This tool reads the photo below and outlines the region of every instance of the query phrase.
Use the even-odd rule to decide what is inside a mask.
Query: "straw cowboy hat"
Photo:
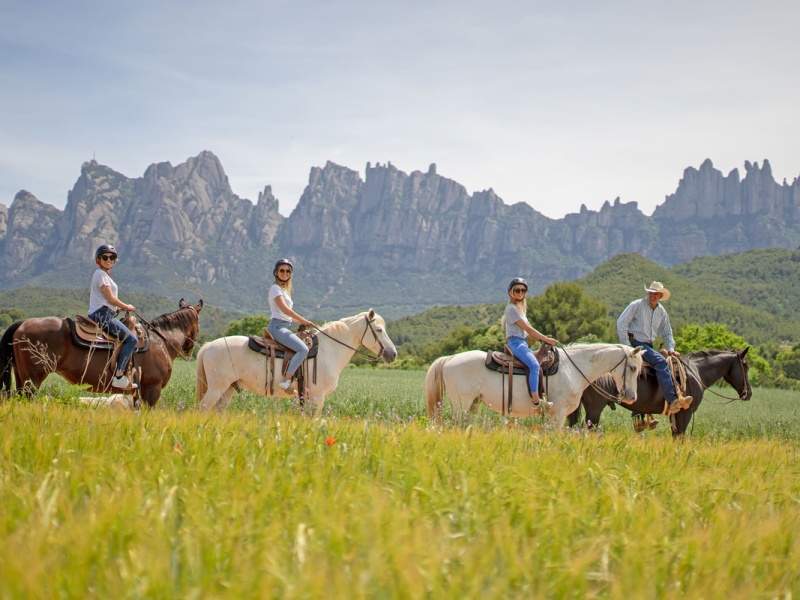
[[[662,294],[660,301],[666,301],[670,299],[671,294],[668,288],[665,287],[662,282],[658,281],[653,281],[650,285],[645,287],[645,291],[649,293],[658,293]]]

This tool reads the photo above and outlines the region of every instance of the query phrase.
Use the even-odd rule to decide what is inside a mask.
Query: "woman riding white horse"
[[[397,356],[396,348],[387,333],[384,319],[372,310],[358,314],[325,324],[320,329],[317,354],[316,381],[306,381],[306,407],[316,415],[321,413],[327,395],[336,389],[340,374],[361,345],[386,362],[392,362]],[[266,395],[267,379],[264,356],[249,349],[247,336],[229,336],[206,343],[197,354],[197,383],[196,394],[199,407],[204,410],[215,409],[221,411],[227,407],[236,389],[246,389],[257,394]],[[275,370],[280,373],[282,367],[282,359],[276,359]],[[279,388],[277,395],[287,397],[289,392]]]
[[[636,400],[637,380],[642,364],[641,349],[611,344],[576,344],[555,349],[559,354],[559,371],[548,379],[548,400],[553,404],[548,409],[549,418],[556,427],[562,427],[567,416],[578,407],[583,392],[597,377],[609,372],[623,394],[623,399],[631,402]],[[432,363],[426,375],[425,386],[428,414],[432,418],[438,418],[444,395],[447,395],[455,412],[461,416],[476,409],[480,400],[492,410],[502,414],[504,397],[503,374],[485,368],[486,352],[474,350],[438,358]],[[508,414],[514,417],[526,417],[541,414],[542,407],[533,403],[528,394],[527,383],[522,376],[514,376],[513,381],[513,397],[521,400],[515,400]]]

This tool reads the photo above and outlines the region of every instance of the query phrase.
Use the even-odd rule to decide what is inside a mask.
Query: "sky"
[[[130,177],[139,177],[150,163],[168,160],[176,164],[207,149],[219,156],[235,194],[254,200],[269,183],[287,216],[302,195],[310,168],[332,161],[363,172],[366,162],[391,162],[403,171],[424,170],[435,161],[439,174],[460,181],[470,192],[492,187],[507,203],[526,202],[552,218],[578,211],[582,203],[595,210],[606,200],[635,201],[648,214],[675,189],[684,169],[710,158],[725,173],[747,161],[769,159],[777,180],[800,176],[800,81],[798,77],[800,2],[571,2],[415,2],[192,1],[70,2],[0,0],[0,202],[9,205],[18,189],[26,189],[44,201],[62,208],[85,160],[96,159]]]

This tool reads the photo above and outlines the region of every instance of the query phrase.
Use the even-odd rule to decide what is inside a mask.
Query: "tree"
[[[582,288],[573,283],[557,283],[548,287],[544,293],[529,300],[527,314],[530,323],[543,334],[555,337],[562,343],[568,343],[580,340],[590,341],[609,340],[614,325],[608,315],[608,309],[603,303],[586,295]]]
[[[678,329],[675,335],[676,350],[682,353],[716,349],[721,350],[741,350],[750,345],[743,337],[730,330],[727,326],[721,323],[707,323],[702,325],[694,324],[687,324]],[[771,383],[773,371],[768,361],[756,349],[752,348],[747,354],[747,359],[752,368],[751,373],[751,380],[755,385]]]
[[[238,320],[232,321],[228,326],[225,335],[229,336],[234,335],[261,335],[263,331],[267,326],[269,321],[264,315],[252,315]]]

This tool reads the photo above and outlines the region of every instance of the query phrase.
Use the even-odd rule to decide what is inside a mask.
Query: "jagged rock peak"
[[[701,164],[699,169],[700,171],[713,170],[714,168],[712,160],[710,158],[706,158]]]
[[[33,194],[26,190],[22,189],[15,194],[11,207],[12,208],[18,208],[21,204],[47,205],[41,201]]]

